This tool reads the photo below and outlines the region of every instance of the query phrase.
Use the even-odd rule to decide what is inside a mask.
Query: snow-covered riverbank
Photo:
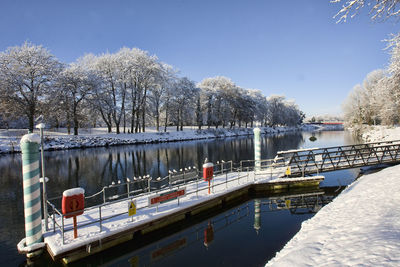
[[[400,140],[400,127],[382,126],[370,126],[367,131],[362,134],[362,139],[368,142],[388,141],[393,140]]]
[[[109,134],[102,130],[96,129],[85,131],[81,134],[77,136],[69,135],[63,132],[45,131],[45,150],[60,150],[78,148],[103,147],[120,145],[135,144],[184,141],[202,139],[222,138],[240,136],[253,135],[253,128],[220,129],[210,129],[198,130],[186,129],[183,131],[174,131],[170,129],[166,132],[157,132],[150,129],[146,133],[128,134],[118,134],[113,133]],[[27,130],[0,130],[0,153],[9,153],[20,152],[19,141],[22,136]],[[278,134],[287,132],[304,131],[331,130],[333,126],[311,125],[303,125],[300,127],[262,127],[262,133],[267,134]]]
[[[312,218],[302,223],[301,229],[271,261],[266,266],[400,266],[400,241],[400,165],[392,167],[387,168],[379,172],[362,176],[345,190],[331,203],[324,207]],[[400,139],[400,128],[375,127],[372,131],[364,133],[363,138],[368,142],[383,141]]]
[[[269,262],[266,266],[400,266],[400,205],[400,166],[394,166],[375,173],[363,176],[346,189],[331,203],[324,207],[312,218],[302,223],[301,229],[289,243]]]

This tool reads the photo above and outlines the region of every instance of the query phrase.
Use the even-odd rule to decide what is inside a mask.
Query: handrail
[[[198,198],[198,193],[205,190],[209,190],[207,186],[199,187],[199,181],[201,178],[198,171],[196,177],[183,178],[184,179],[175,183],[169,183],[164,186],[152,191],[151,187],[138,189],[133,191],[129,191],[125,193],[118,195],[118,198],[125,196],[135,191],[141,193],[124,198],[111,201],[106,201],[98,205],[85,208],[85,212],[95,209],[98,209],[98,219],[92,221],[79,224],[79,227],[82,227],[99,223],[100,231],[102,231],[102,224],[103,222],[122,215],[126,215],[126,212],[111,215],[106,217],[102,216],[102,210],[104,207],[127,201],[127,200],[146,196],[154,195],[160,192],[165,191],[167,186],[171,189],[179,189],[181,186],[197,184],[195,188],[186,193],[186,195],[196,194]],[[224,175],[225,173],[225,179],[220,182],[215,183],[213,178],[211,188],[213,193],[215,187],[226,184],[225,191],[228,187],[228,183],[236,181],[240,184],[240,180],[247,178],[246,182],[249,182],[249,175],[251,171],[254,171],[254,168],[241,166],[236,168],[233,167],[233,162],[229,161],[230,162],[222,162],[222,169],[215,171],[215,176]],[[53,232],[55,232],[57,227],[61,232],[64,245],[64,236],[65,232],[72,230],[72,227],[65,227],[64,222],[65,217],[79,213],[81,211],[78,211],[66,214],[62,214],[59,210],[56,209],[55,205],[48,201],[48,203],[52,210]],[[107,188],[115,188],[118,186],[125,186],[131,183],[122,183],[105,187],[100,191],[88,197],[90,198],[103,192],[104,193]],[[162,182],[171,177],[170,175],[166,177],[153,180],[150,177],[148,184],[151,186],[150,182]],[[138,206],[135,210],[141,210],[147,208],[149,204],[145,204],[144,206]],[[237,173],[237,175],[231,175],[228,178],[228,174]],[[229,167],[223,168],[224,164],[229,165]],[[61,225],[58,223],[61,217]],[[256,175],[254,175],[254,180],[256,180]]]

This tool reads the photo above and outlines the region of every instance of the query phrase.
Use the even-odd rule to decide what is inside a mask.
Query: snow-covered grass
[[[362,139],[368,142],[391,141],[394,140],[400,140],[400,127],[390,126],[370,126],[362,135]]]
[[[302,223],[301,229],[272,260],[268,262],[266,266],[400,266],[400,260],[400,208],[400,165],[383,170],[379,172],[363,176],[354,182],[331,203],[324,207],[312,218]],[[400,140],[400,127],[372,127],[370,131],[365,132],[362,137],[368,142]]]
[[[146,132],[133,134],[123,133],[119,134],[111,133],[107,133],[107,128],[80,129],[80,133],[78,136],[68,135],[66,129],[48,129],[44,131],[45,141],[45,150],[59,150],[77,148],[99,147],[130,144],[137,144],[182,141],[201,139],[221,138],[248,135],[253,135],[253,128],[235,128],[231,129],[225,128],[196,130],[196,127],[185,127],[183,131],[176,131],[174,127],[169,127],[167,132],[157,132],[154,127],[146,128]],[[7,153],[20,152],[19,141],[22,136],[28,132],[25,130],[0,130],[0,153]],[[327,128],[323,126],[309,125],[303,125],[300,127],[261,127],[262,134],[276,134],[285,132],[325,130]]]
[[[345,190],[331,203],[324,207],[312,218],[302,223],[301,229],[289,243],[269,262],[266,266],[400,266],[400,260],[400,210],[400,166],[394,166],[373,174],[366,175],[358,179]]]

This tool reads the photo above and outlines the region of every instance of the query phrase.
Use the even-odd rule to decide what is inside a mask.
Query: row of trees
[[[117,132],[144,132],[147,126],[156,126],[158,132],[163,125],[165,132],[168,125],[175,125],[181,131],[184,125],[189,125],[222,127],[247,126],[257,122],[263,125],[295,125],[300,123],[305,116],[292,101],[288,101],[282,96],[263,97],[261,91],[241,88],[229,79],[225,77],[206,78],[197,85],[187,77],[179,77],[176,69],[144,51],[136,48],[123,48],[114,54],[107,53],[99,55],[88,54],[71,64],[60,63],[46,48],[28,43],[10,48],[0,54],[0,102],[1,119],[4,124],[17,121],[27,123],[29,130],[33,129],[37,116],[42,115],[46,123],[54,127],[67,127],[69,133],[72,128],[77,136],[79,127],[86,126],[95,127],[101,125],[107,126],[110,133],[114,126]]]
[[[400,34],[393,37],[389,40],[389,46],[391,49],[391,56],[390,63],[387,69],[381,70],[383,69],[375,70],[368,74],[362,84],[356,84],[343,104],[345,120],[349,126],[360,124],[377,124],[392,125],[400,123]]]

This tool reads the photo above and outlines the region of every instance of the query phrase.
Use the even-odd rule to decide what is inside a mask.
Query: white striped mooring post
[[[42,242],[42,230],[41,201],[41,197],[39,177],[40,173],[39,164],[39,153],[40,137],[36,134],[31,133],[23,136],[20,143],[22,155],[23,182],[24,202],[25,229],[26,237],[24,241],[27,255],[28,258],[33,257],[41,253],[41,250],[29,249],[33,247],[41,247],[37,245]]]
[[[260,128],[255,128],[253,129],[254,135],[254,151],[255,169],[256,171],[260,171],[261,169],[261,132]]]

